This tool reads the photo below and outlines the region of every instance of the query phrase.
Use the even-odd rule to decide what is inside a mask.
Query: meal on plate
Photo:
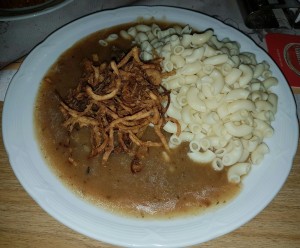
[[[170,217],[197,213],[223,204],[234,198],[241,189],[243,176],[247,174],[253,165],[260,163],[269,151],[264,139],[272,136],[274,131],[271,125],[277,110],[277,96],[270,89],[279,82],[273,75],[266,61],[257,61],[253,53],[240,50],[240,44],[227,38],[220,41],[213,30],[195,31],[189,26],[154,21],[148,22],[130,23],[99,31],[81,40],[59,57],[43,79],[36,102],[35,119],[38,140],[45,158],[50,166],[64,183],[84,198],[104,208],[114,212],[132,216],[151,217]]]

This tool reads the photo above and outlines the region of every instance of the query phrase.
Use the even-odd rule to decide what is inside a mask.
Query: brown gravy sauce
[[[91,58],[93,53],[97,53],[102,60],[110,60],[114,57],[113,46],[126,51],[130,50],[131,45],[129,41],[121,39],[111,43],[107,48],[99,45],[98,41],[105,38],[111,33],[118,33],[121,29],[126,29],[133,24],[126,24],[97,32],[81,40],[59,57],[55,64],[49,70],[41,84],[36,101],[35,122],[37,138],[46,161],[63,183],[85,199],[101,207],[119,214],[147,218],[167,218],[197,214],[225,203],[234,198],[240,190],[241,185],[228,184],[226,169],[220,172],[214,171],[210,165],[200,165],[190,161],[186,154],[188,149],[187,144],[171,151],[171,161],[167,162],[163,159],[160,148],[150,148],[148,159],[145,159],[143,170],[136,174],[132,174],[130,167],[131,158],[126,154],[113,154],[104,166],[101,162],[101,157],[88,158],[90,149],[88,128],[79,129],[72,132],[71,137],[71,143],[73,150],[73,156],[78,166],[68,163],[69,150],[66,144],[68,135],[62,126],[63,118],[58,108],[59,104],[55,91],[64,97],[70,88],[75,87],[81,74],[80,62],[86,57]],[[147,139],[155,139],[150,127],[145,134]],[[165,28],[172,24],[158,23]]]

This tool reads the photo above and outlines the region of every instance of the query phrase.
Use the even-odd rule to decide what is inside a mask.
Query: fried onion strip
[[[121,85],[121,81],[118,77],[117,82],[116,88],[109,93],[104,95],[99,95],[94,93],[91,87],[89,86],[86,87],[86,91],[91,98],[96,101],[101,101],[108,100],[114,97],[118,92]]]
[[[162,79],[173,73],[162,73],[160,64],[163,59],[158,59],[145,63],[140,60],[139,55],[139,49],[135,46],[131,51],[124,56],[119,62],[112,61],[109,63],[93,64],[97,62],[85,59],[83,64],[84,70],[82,77],[76,87],[70,91],[69,95],[64,100],[59,97],[60,105],[60,109],[65,119],[63,125],[70,133],[75,127],[87,127],[90,129],[91,157],[102,155],[102,162],[107,161],[113,152],[123,151],[135,157],[135,153],[143,148],[163,146],[167,150],[169,149],[168,144],[162,130],[163,125],[168,121],[174,122],[177,126],[177,133],[181,132],[179,122],[172,118],[164,116],[170,103],[170,92],[160,84]],[[144,140],[142,135],[149,125],[153,125],[158,141],[154,141]],[[70,160],[74,164],[76,164],[70,152]]]
[[[143,141],[138,138],[135,134],[132,133],[134,132],[129,131],[129,136],[132,141],[139,146],[144,146],[148,147],[155,146],[159,147],[162,146],[162,143],[158,142],[148,141]]]

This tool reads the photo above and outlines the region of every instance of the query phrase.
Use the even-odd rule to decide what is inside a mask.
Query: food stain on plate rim
[[[248,38],[236,30],[208,16],[188,10],[169,7],[152,7],[136,6],[101,12],[80,19],[64,27],[53,34],[27,57],[12,82],[6,95],[3,112],[3,138],[12,168],[22,185],[44,210],[59,221],[73,229],[92,238],[117,245],[146,247],[153,246],[173,247],[193,245],[207,241],[232,231],[239,227],[251,219],[267,206],[276,195],[286,180],[292,165],[293,157],[296,152],[298,137],[298,125],[295,106],[291,91],[279,69],[266,53],[259,48]],[[43,76],[63,51],[88,34],[107,27],[134,21],[141,16],[154,17],[159,20],[163,19],[172,22],[184,22],[194,28],[202,30],[212,28],[220,38],[228,37],[233,40],[237,40],[241,45],[241,50],[254,52],[260,60],[267,60],[280,83],[274,91],[279,97],[279,103],[277,117],[274,123],[275,135],[266,141],[270,147],[271,153],[267,155],[263,163],[253,169],[244,181],[244,188],[237,198],[229,204],[213,213],[192,217],[167,221],[154,220],[150,221],[137,220],[113,215],[95,207],[81,200],[64,187],[48,168],[41,155],[37,144],[34,138],[33,121],[33,108],[39,84]],[[18,100],[23,100],[23,107],[20,111]],[[282,164],[289,165],[283,168]]]

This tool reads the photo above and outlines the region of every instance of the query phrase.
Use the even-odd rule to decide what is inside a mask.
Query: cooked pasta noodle
[[[251,160],[253,164],[259,164],[263,159],[266,153],[267,154],[269,152],[269,148],[268,147],[265,143],[261,143],[261,144],[257,146],[255,150],[251,153]]]
[[[250,170],[251,166],[251,164],[249,163],[236,163],[236,164],[230,167],[228,171],[228,181],[234,183],[239,183],[241,179],[241,176],[248,174]]]
[[[205,150],[207,151],[201,152],[197,151],[188,153],[188,157],[192,160],[196,162],[206,164],[206,163],[210,163],[214,160],[216,156],[215,153],[210,150]]]

